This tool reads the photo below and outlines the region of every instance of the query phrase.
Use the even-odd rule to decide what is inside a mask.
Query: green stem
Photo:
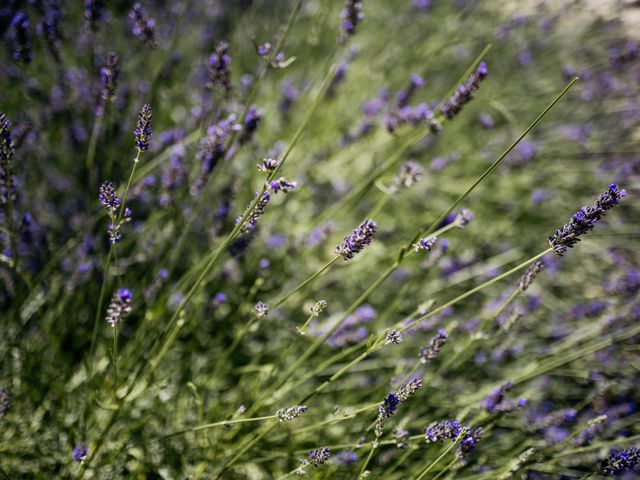
[[[426,233],[427,234],[431,233],[447,216],[450,213],[497,167],[520,142],[549,112],[568,92],[578,80],[578,77],[574,77],[571,81],[556,97],[536,118],[524,131],[493,163],[486,171],[455,200],[453,204],[438,217],[436,219]]]
[[[401,333],[413,327],[417,324],[428,318],[441,312],[451,306],[485,288],[509,276],[541,258],[553,250],[549,248],[527,260],[506,272],[493,278],[490,280],[462,294],[430,312],[429,312],[413,321],[407,325],[403,326],[396,324],[396,329],[397,327]]]
[[[216,427],[230,425],[243,423],[256,422],[278,418],[275,414],[270,416],[226,420],[200,425],[187,429],[175,432],[152,439],[149,443],[153,443],[166,440],[177,436],[181,436],[190,433],[202,431],[214,428]]]
[[[328,262],[320,269],[310,276],[296,287],[273,302],[272,307],[273,309],[281,305],[293,295],[302,289],[325,272],[342,257],[338,255]]]
[[[444,450],[430,465],[429,464],[415,480],[422,480],[426,475],[428,473],[451,451],[457,444],[459,440],[455,440],[457,441],[451,443],[451,445]]]

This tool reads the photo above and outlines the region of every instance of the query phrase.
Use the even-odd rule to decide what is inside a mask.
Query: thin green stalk
[[[437,480],[443,475],[449,471],[456,463],[458,459],[454,457],[454,459],[443,469],[433,478],[433,480]]]
[[[252,85],[250,91],[244,104],[242,112],[240,116],[240,120],[244,119],[248,112],[254,98],[258,91],[259,86],[271,70],[271,62],[275,59],[275,55],[280,52],[293,25],[300,11],[303,0],[298,0],[277,42],[257,79]],[[175,247],[172,251],[170,259],[170,265],[173,265],[181,251],[187,236],[194,222],[201,214],[202,210],[206,204],[205,200],[207,187],[209,183],[208,179],[204,188],[200,193],[200,198],[193,212],[181,234]],[[238,137],[239,132],[235,130],[231,132],[226,152],[233,148]],[[204,121],[200,128],[194,134],[200,137]]]
[[[200,425],[190,428],[184,430],[178,431],[152,439],[149,443],[154,443],[190,433],[192,433],[206,430],[221,426],[233,425],[243,423],[256,422],[278,418],[276,415],[267,416],[250,418],[246,418],[227,420]]]
[[[118,351],[117,346],[118,332],[117,323],[113,327],[113,355],[112,359],[113,367],[113,380],[114,398],[118,399],[117,398],[117,365]]]
[[[95,175],[94,177],[93,169],[98,138],[102,127],[103,119],[103,112],[97,116],[94,122],[89,141],[89,145],[85,162],[88,177],[91,186],[95,186]],[[107,103],[102,99],[100,108],[104,112]]]
[[[450,213],[497,167],[520,142],[549,112],[568,92],[574,85],[578,81],[578,77],[574,77],[571,81],[541,113],[536,118],[524,131],[493,163],[488,169],[453,202],[453,204],[438,217],[436,219],[429,228],[426,233],[427,235],[433,231],[447,216]]]
[[[420,129],[410,134],[408,140],[404,143],[379,166],[374,169],[369,175],[354,188],[353,188],[333,206],[328,208],[320,218],[320,224],[329,218],[335,218],[340,211],[344,208],[352,201],[362,196],[367,190],[378,179],[393,167],[397,161],[404,157],[405,152],[432,133],[428,130],[424,129]],[[489,43],[467,69],[464,73],[438,104],[439,105],[453,94],[459,85],[463,83],[487,54],[492,47]]]
[[[444,457],[458,444],[458,438],[456,441],[451,443],[432,463],[428,465],[416,479],[417,480],[422,480]]]
[[[342,258],[339,254],[317,271],[293,289],[280,297],[272,303],[272,308],[275,308],[281,305],[293,295],[302,289],[325,272],[327,270],[340,259]]]
[[[402,326],[398,324],[395,326],[401,333],[413,327],[417,324],[428,318],[441,312],[451,306],[485,288],[509,276],[536,261],[552,251],[553,249],[549,248],[516,266],[508,271],[503,273],[480,285],[462,294],[432,311],[425,314],[408,324],[409,325]]]
[[[242,446],[239,450],[231,459],[224,463],[220,472],[216,477],[218,479],[222,478],[222,474],[236,462],[242,455],[263,438],[278,426],[279,422],[275,421],[269,425],[265,427],[261,433],[252,437],[251,441]]]
[[[93,365],[96,345],[100,322],[100,320],[104,299],[109,271],[114,248],[111,244],[107,257],[103,271],[103,278],[101,284],[100,292],[94,322],[91,342],[88,359],[89,373],[88,378],[91,378],[93,373]]]
[[[196,281],[178,307],[167,324],[161,336],[174,327],[179,316],[189,303],[202,284],[217,260],[235,238],[244,223],[255,208],[266,188],[267,184],[277,175],[318,108],[335,73],[335,65],[329,71],[314,103],[304,120],[296,132],[290,145],[284,153],[280,163],[269,176],[261,191],[252,202],[232,231],[215,252],[211,256],[199,275]],[[168,335],[161,345],[159,353],[152,362],[141,361],[138,369],[135,373],[132,381],[126,391],[123,400],[127,399],[137,384],[144,375],[145,370],[149,368],[153,370],[166,351],[168,351],[177,335]],[[122,407],[121,402],[112,417],[117,415]],[[158,338],[152,342],[152,348],[161,340]],[[97,448],[87,462],[96,456]],[[130,175],[129,184],[132,183]]]

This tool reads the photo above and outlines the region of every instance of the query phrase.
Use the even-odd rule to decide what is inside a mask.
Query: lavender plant
[[[536,479],[631,478],[639,472],[638,372],[640,291],[637,220],[640,165],[637,151],[639,47],[631,4],[593,10],[585,2],[503,3],[460,0],[226,2],[177,0],[166,2],[12,2],[0,5],[0,207],[0,475],[9,478],[235,478]]]

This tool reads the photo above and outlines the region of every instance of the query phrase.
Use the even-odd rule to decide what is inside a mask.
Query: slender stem
[[[117,373],[118,351],[118,347],[117,343],[118,337],[118,328],[116,323],[113,327],[113,356],[112,360],[113,366],[113,378],[114,398],[118,399],[117,398]]]
[[[110,265],[112,260],[114,247],[111,244],[107,257],[103,271],[103,277],[101,285],[98,303],[94,320],[91,344],[88,357],[89,365],[89,378],[92,378],[93,366],[93,361],[99,328],[100,319],[103,305]]]
[[[272,307],[275,308],[283,304],[288,299],[293,295],[306,286],[321,275],[341,258],[343,258],[339,255],[328,262],[320,269],[310,276],[296,287],[292,290],[283,295],[275,301],[273,302]]]
[[[358,475],[357,475],[356,479],[359,479],[364,478],[363,475],[366,470],[366,468],[368,465],[373,456],[374,452],[376,448],[376,445],[372,445],[370,450],[369,451],[368,455],[363,463],[363,464]]]
[[[279,422],[275,421],[263,429],[261,433],[252,437],[251,441],[245,444],[231,459],[224,463],[221,470],[219,474],[216,478],[222,478],[222,474],[230,467],[247,451],[254,445],[258,442],[278,426]]]
[[[190,433],[211,429],[217,427],[243,423],[256,422],[278,418],[276,415],[271,415],[267,416],[248,418],[234,419],[221,421],[200,425],[184,430],[173,432],[169,434],[154,438],[149,442],[153,443],[166,440],[177,436],[181,436]]]
[[[509,276],[541,258],[553,250],[549,248],[527,260],[506,272],[493,278],[490,280],[462,294],[439,307],[419,317],[407,325],[403,326],[396,324],[401,333],[413,327],[417,324],[430,317],[439,313],[449,307],[487,287]]]
[[[91,134],[85,163],[90,185],[93,186],[95,178],[93,171],[94,161],[98,138],[102,127],[104,111],[106,104],[105,100],[101,100],[101,106],[100,104],[101,113],[96,118],[94,122]]]
[[[422,480],[443,458],[455,447],[459,440],[455,440],[457,441],[451,443],[451,445],[444,450],[430,465],[429,464],[415,480]]]
[[[454,457],[451,462],[435,476],[433,480],[437,480],[438,479],[452,468],[458,460],[458,459]]]
[[[483,174],[458,197],[448,209],[442,212],[440,216],[436,218],[426,233],[431,233],[446,217],[450,213],[487,177],[521,141],[549,112],[568,92],[574,85],[578,81],[578,77],[574,77],[571,81],[556,97],[536,118],[524,131],[493,163]]]

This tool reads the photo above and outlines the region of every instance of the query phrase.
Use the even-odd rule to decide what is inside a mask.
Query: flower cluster
[[[256,167],[258,170],[264,173],[268,173],[272,172],[277,168],[280,163],[280,159],[270,158],[264,158],[261,164],[257,164]]]
[[[293,181],[288,181],[285,177],[280,177],[279,179],[269,182],[268,187],[273,193],[277,193],[281,191],[284,193],[287,193],[297,187],[297,182]]]
[[[265,191],[260,197],[258,201],[253,209],[248,216],[245,222],[242,226],[242,230],[244,234],[249,234],[253,232],[260,218],[264,213],[267,206],[271,198],[270,193]],[[243,219],[244,214],[236,218],[236,222],[238,223]],[[259,192],[255,195],[258,196]]]
[[[364,15],[362,11],[362,2],[359,0],[347,0],[345,7],[341,13],[341,18],[343,19],[341,35],[340,38],[342,42],[346,41],[356,33],[356,28],[359,22],[364,19]]]
[[[155,48],[158,44],[158,39],[156,31],[156,21],[148,15],[143,9],[139,2],[135,2],[129,13],[129,18],[132,24],[131,32],[137,37],[152,48]]]
[[[619,450],[621,451],[612,450],[608,457],[602,462],[601,469],[603,473],[613,476],[617,476],[634,469],[636,465],[640,464],[640,447],[633,447],[628,450]]]
[[[322,447],[322,448],[315,450],[310,451],[308,455],[310,463],[316,467],[319,465],[323,464],[330,458],[331,454],[329,447]]]
[[[12,53],[12,58],[16,61],[24,63],[29,63],[32,59],[32,49],[28,32],[30,24],[28,17],[23,12],[17,12],[11,22],[12,31],[13,37],[14,49]]]
[[[261,301],[260,301],[256,303],[255,308],[258,317],[266,317],[268,314],[269,309],[267,304]]]
[[[10,397],[8,393],[4,388],[0,388],[0,418],[6,415],[10,407]]]
[[[110,53],[105,56],[100,72],[102,87],[102,98],[106,101],[112,101],[114,98],[116,89],[118,84],[119,70],[119,61],[118,56],[114,53]]]
[[[244,144],[251,140],[261,120],[262,120],[263,114],[254,104],[248,110],[243,120],[243,128],[242,133],[239,139],[240,144]]]
[[[314,317],[319,317],[322,312],[326,309],[327,305],[327,304],[326,300],[318,300],[313,306],[310,311],[310,314]]]
[[[124,288],[120,288],[114,295],[107,310],[106,321],[112,327],[117,326],[120,322],[124,320],[131,311],[131,306],[133,294],[132,294],[131,290]]]
[[[98,197],[100,203],[111,217],[115,216],[121,204],[120,199],[118,198],[114,184],[110,182],[103,182],[100,187]]]
[[[370,244],[378,226],[372,220],[366,219],[353,231],[353,233],[345,237],[343,242],[337,248],[337,253],[341,255],[346,260],[352,259],[357,254],[364,249],[364,247]]]
[[[440,421],[425,429],[425,441],[428,443],[440,442],[446,439],[456,439],[460,434],[463,428],[458,420],[453,420],[449,421]]]
[[[409,161],[405,161],[401,167],[399,172],[394,179],[394,183],[396,187],[403,186],[407,188],[411,187],[421,179],[423,174],[423,170],[421,166],[415,162]]]
[[[401,403],[407,400],[417,392],[421,388],[423,384],[422,379],[418,378],[412,378],[404,384],[399,387],[396,394]]]
[[[464,458],[466,455],[474,450],[483,433],[481,428],[472,429],[468,426],[464,426],[457,420],[440,421],[427,428],[425,432],[425,441],[428,443],[440,442],[447,439],[451,439],[458,442],[456,449],[456,455],[460,458]]]
[[[387,344],[399,344],[402,342],[402,338],[401,333],[397,330],[390,330],[386,335],[385,339]]]
[[[88,449],[87,445],[83,443],[84,444],[79,444],[75,446],[73,450],[72,455],[73,460],[79,462],[83,462],[87,457],[88,453]]]
[[[616,206],[619,202],[626,194],[625,190],[612,183],[607,191],[600,195],[592,205],[583,207],[573,215],[569,222],[555,232],[549,239],[549,243],[553,251],[557,255],[562,256],[571,248],[580,241],[580,236],[587,233],[593,229],[598,221],[603,217],[606,211]]]
[[[454,117],[462,110],[463,106],[472,100],[474,92],[479,88],[480,83],[487,75],[488,71],[486,63],[481,62],[477,68],[457,89],[454,95],[445,102],[441,109],[442,114],[448,119],[452,119]]]
[[[437,237],[433,236],[431,237],[423,238],[413,245],[415,251],[418,252],[422,250],[427,251],[427,252],[431,250],[436,243],[437,241]]]
[[[11,134],[11,122],[6,118],[5,114],[0,112],[0,204],[4,204],[11,200],[15,199],[15,191],[14,180],[12,170],[12,159],[14,152],[14,145]]]
[[[507,392],[511,390],[513,386],[510,381],[501,385],[492,391],[484,401],[483,405],[486,411],[490,413],[510,413],[526,405],[526,399],[514,400],[507,400],[505,397]]]
[[[389,393],[379,407],[378,412],[378,419],[386,419],[391,417],[397,411],[397,407],[400,402],[400,398],[394,393]]]
[[[136,147],[140,152],[148,150],[152,136],[152,109],[149,104],[145,104],[141,109],[137,120],[136,129],[134,130],[135,144]]]
[[[100,187],[98,197],[100,203],[105,209],[110,218],[110,223],[107,230],[111,243],[116,244],[122,240],[121,228],[124,223],[131,221],[132,213],[129,208],[125,208],[122,214],[122,218],[118,218],[118,212],[121,206],[121,202],[117,195],[115,187],[111,182],[103,182]]]
[[[215,48],[209,59],[209,87],[219,89],[227,94],[231,89],[231,72],[230,74],[231,57],[228,53],[228,43],[224,42],[219,42]]]
[[[420,362],[424,364],[428,363],[434,360],[437,356],[440,350],[445,344],[448,337],[446,332],[441,329],[430,341],[428,345],[422,347],[419,353]]]
[[[540,271],[544,269],[545,265],[542,260],[538,260],[531,265],[524,273],[520,278],[517,284],[517,287],[520,292],[526,291],[533,282]]]
[[[280,409],[275,413],[281,423],[294,420],[301,416],[304,413],[308,411],[308,407],[301,405],[297,405],[290,407],[284,407]]]
[[[226,118],[222,119],[207,129],[207,135],[200,142],[199,148],[196,157],[201,163],[200,171],[193,184],[191,190],[191,194],[195,196],[202,191],[211,173],[217,165],[220,160],[224,158],[228,150],[225,144],[233,132],[237,132],[241,129],[241,125],[237,123],[235,114],[231,114]]]
[[[157,47],[157,35],[155,27],[155,20],[146,13],[139,2],[135,2],[129,14],[129,18],[132,23],[132,33],[141,40],[145,42],[149,46],[153,48]]]

